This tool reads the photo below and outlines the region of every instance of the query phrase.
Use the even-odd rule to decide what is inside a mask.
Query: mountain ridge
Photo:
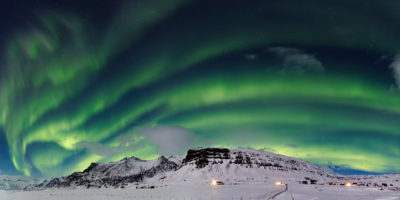
[[[238,149],[216,148],[201,148],[189,149],[185,157],[172,156],[167,158],[162,156],[154,160],[144,160],[134,157],[125,158],[119,161],[106,163],[91,163],[88,168],[80,172],[75,172],[67,176],[46,180],[39,184],[29,186],[24,189],[28,190],[58,188],[76,188],[80,187],[91,188],[100,188],[105,187],[124,188],[132,184],[136,185],[141,184],[208,184],[213,180],[217,180],[222,181],[227,184],[238,184],[246,182],[271,182],[285,180],[285,182],[290,182],[304,184],[341,184],[345,181],[357,182],[365,186],[371,186],[375,184],[385,185],[394,189],[400,189],[399,178],[400,180],[400,174],[388,175],[359,175],[345,176],[333,174],[328,171],[313,164],[303,160],[265,151],[248,149]]]

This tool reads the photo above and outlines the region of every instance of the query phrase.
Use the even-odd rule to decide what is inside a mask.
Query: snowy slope
[[[178,164],[162,156],[155,160],[142,160],[136,157],[126,158],[117,162],[103,163],[93,163],[86,169],[82,172],[76,172],[66,177],[53,179],[47,184],[38,188],[68,187],[85,187],[89,188],[94,187],[100,188],[101,187],[123,187],[130,183],[137,182],[142,182],[148,178],[159,177],[164,175],[164,173],[169,171],[174,170],[178,167]]]
[[[272,184],[276,181],[283,181],[284,183],[291,184],[333,185],[338,186],[342,185],[346,182],[350,182],[361,187],[367,187],[393,191],[400,191],[400,174],[382,175],[373,175],[345,176],[335,175],[325,170],[305,161],[269,152],[256,150],[244,149],[206,148],[199,148],[197,149],[190,149],[187,153],[186,157],[173,156],[166,158],[162,156],[155,160],[143,160],[133,157],[124,159],[117,162],[103,163],[92,163],[87,169],[82,172],[76,172],[66,177],[57,178],[26,188],[30,189],[61,188],[69,187],[100,188],[115,187],[124,188],[132,184],[151,185],[155,186],[170,185],[209,185],[212,180],[222,181],[227,185],[254,184]]]
[[[347,176],[335,175],[308,162],[302,160],[268,152],[248,149],[230,149],[206,148],[204,149],[195,149],[189,150],[179,169],[167,173],[164,183],[210,184],[212,180],[222,181],[226,184],[235,184],[272,183],[279,181],[292,184],[337,185],[344,185],[345,182],[350,182],[354,185],[365,187],[376,188],[383,190],[400,191],[400,174],[378,175],[367,175]]]
[[[296,180],[301,180],[307,177],[322,179],[328,179],[331,175],[320,168],[305,161],[276,154],[269,152],[245,149],[230,149],[207,148],[205,149],[195,149],[189,150],[187,155],[183,162],[182,166],[178,170],[167,173],[167,179],[164,181],[177,182],[187,181],[190,182],[201,182],[208,183],[212,180],[220,180],[226,182],[237,182],[250,180],[253,181],[261,181],[269,179],[282,179],[284,178]]]
[[[34,184],[38,184],[41,180],[39,179],[33,179],[21,176],[14,176],[4,175],[0,175],[0,190],[20,190],[25,188],[26,186]]]
[[[143,172],[152,168],[159,165],[166,158],[162,157],[155,160],[151,160],[147,161],[134,157],[129,158],[125,158],[117,162],[112,162],[103,164],[101,163],[93,163],[83,172],[88,172],[88,176],[93,178],[114,177],[132,176]]]

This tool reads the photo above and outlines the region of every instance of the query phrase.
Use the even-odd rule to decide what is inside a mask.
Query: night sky
[[[28,176],[59,176],[84,169],[92,162],[110,162],[132,155],[144,159],[153,159],[161,155],[183,155],[188,148],[214,146],[219,147],[260,149],[303,159],[340,173],[400,173],[400,53],[400,0],[303,0],[264,0],[260,1],[230,0],[190,0],[62,1],[58,0],[36,1],[13,1],[1,4],[0,14],[0,174],[22,174]]]

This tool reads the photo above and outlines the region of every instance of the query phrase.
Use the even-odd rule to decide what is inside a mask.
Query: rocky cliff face
[[[197,168],[202,168],[208,165],[209,163],[209,159],[221,159],[219,160],[225,159],[229,159],[230,157],[230,150],[225,148],[202,148],[198,149],[192,149],[188,150],[187,154],[182,164],[184,165],[193,162],[195,163]]]

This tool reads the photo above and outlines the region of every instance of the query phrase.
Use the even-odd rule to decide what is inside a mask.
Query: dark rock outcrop
[[[183,159],[183,164],[190,163],[188,162],[195,161],[196,167],[201,168],[205,167],[209,163],[209,159],[230,159],[230,150],[225,148],[200,148],[198,149],[191,149],[188,151],[186,156],[184,160]]]

